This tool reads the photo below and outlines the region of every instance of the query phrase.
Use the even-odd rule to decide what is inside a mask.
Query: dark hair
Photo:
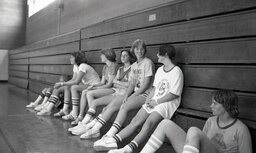
[[[129,60],[131,64],[135,62],[135,58],[132,53],[128,50],[127,49],[123,49],[122,51],[121,49],[120,57],[121,57],[123,52],[127,52],[129,56]]]
[[[75,62],[78,66],[82,63],[86,63],[86,59],[85,54],[81,51],[76,51],[78,52],[73,52],[72,55],[75,59]]]
[[[101,54],[105,55],[105,56],[108,60],[112,62],[116,62],[116,55],[113,49],[109,48],[111,49],[103,49],[101,50]]]
[[[134,51],[136,47],[137,48],[140,49],[140,48],[144,49],[144,56],[146,54],[147,50],[146,45],[144,41],[140,39],[138,39],[134,41],[132,45],[131,50],[132,54],[135,55]]]
[[[173,60],[174,59],[176,55],[176,51],[174,47],[171,45],[162,45],[164,46],[160,46],[158,54],[161,56],[165,56],[167,54],[168,57]]]
[[[238,98],[234,91],[229,90],[221,89],[223,90],[219,90],[214,92],[212,97],[214,101],[215,100],[218,103],[222,104],[224,108],[229,114],[230,116],[235,118],[237,117],[239,113],[238,106]]]

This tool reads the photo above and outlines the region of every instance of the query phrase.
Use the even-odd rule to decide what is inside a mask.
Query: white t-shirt
[[[97,73],[90,65],[83,63],[79,65],[79,67],[76,65],[73,66],[73,72],[77,74],[78,74],[80,70],[81,72],[85,73],[85,74],[82,79],[82,83],[85,84],[91,85],[99,83],[100,81],[99,75]]]
[[[168,119],[172,118],[173,115],[179,106],[181,101],[181,96],[183,87],[184,77],[183,79],[183,74],[181,70],[178,66],[176,66],[171,70],[167,72],[164,70],[164,66],[161,66],[157,71],[155,77],[153,85],[155,87],[155,91],[153,96],[152,99],[156,100],[161,98],[165,96],[166,94],[171,93],[175,95],[180,96],[171,101],[167,101],[159,104],[154,107],[152,107],[146,104],[143,105],[143,107],[148,113],[157,112],[164,118]]]
[[[218,124],[217,123],[217,116],[213,116],[213,117],[208,118],[204,126],[203,131],[221,153],[252,153],[252,150],[251,139],[249,131],[245,124],[244,124],[239,120],[236,121],[232,126],[225,128],[219,128]]]
[[[154,72],[154,66],[153,62],[149,59],[145,57],[143,60],[138,63],[138,62],[133,63],[131,67],[131,73],[129,79],[129,81],[133,81],[135,83],[135,87],[134,91],[136,91],[141,87],[144,82],[145,78],[148,77],[153,76]]]
[[[167,73],[164,69],[164,66],[161,66],[157,71],[155,77],[153,85],[155,88],[155,92],[153,97],[151,98],[155,100],[156,100],[164,96],[168,93],[171,93],[175,95],[179,96],[179,97],[171,101],[178,104],[179,105],[181,100],[181,96],[183,87],[183,74],[181,70],[178,66],[176,66],[171,70],[168,72]]]

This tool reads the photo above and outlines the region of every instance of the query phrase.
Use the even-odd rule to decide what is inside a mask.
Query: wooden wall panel
[[[212,112],[210,108],[210,106],[212,102],[212,93],[216,90],[205,89],[199,88],[195,88],[185,87],[183,91],[182,98],[182,102],[181,106],[184,108],[197,110],[202,111]],[[238,94],[239,104],[239,110],[240,112],[239,117],[245,119],[250,120],[254,118],[256,118],[256,114],[254,113],[250,113],[253,112],[256,108],[256,94],[244,93],[240,92],[236,92],[237,96]]]
[[[79,41],[80,39],[80,30],[76,30],[74,31],[60,35],[47,39],[24,46],[18,48],[10,51],[11,56],[13,54],[15,54],[30,51],[38,49],[46,48],[48,47],[55,46],[72,42]]]
[[[43,48],[44,49],[39,49],[27,52],[20,53],[16,54],[10,55],[10,59],[16,59],[28,57],[29,57],[46,56],[59,54],[63,54],[70,53],[75,51],[79,51],[79,42],[71,42],[73,43],[68,43],[56,46]]]
[[[32,80],[29,80],[29,90],[38,94],[40,94],[43,89],[46,88],[53,87],[51,85],[47,84]]]
[[[217,0],[219,1],[205,0],[191,1],[181,1],[176,3],[172,3],[166,6],[159,7],[141,12],[135,13],[112,19],[87,27],[82,30],[82,38],[88,38],[92,37],[105,35],[110,34],[142,28],[163,24],[181,21],[202,17],[210,15],[230,12],[235,10],[246,9],[256,6],[256,2],[252,0],[246,1],[241,0],[237,1]],[[149,15],[155,15],[155,20],[149,21]],[[200,5],[197,4],[200,3]]]
[[[241,91],[256,92],[256,86],[255,81],[253,81],[256,76],[256,68],[253,66],[249,67],[245,66],[203,66],[199,65],[199,66],[195,65],[197,66],[183,66],[182,68],[185,78],[185,85],[188,86],[196,87],[213,88],[224,88],[228,89]]]
[[[17,77],[21,78],[28,79],[28,72],[24,71],[20,71],[13,70],[9,71],[9,75],[12,77]]]
[[[55,74],[68,75],[72,75],[73,71],[73,69],[72,65],[30,65],[30,72],[47,73]]]
[[[24,63],[25,65],[28,64],[28,59],[26,58],[22,59],[10,60],[9,59],[9,63],[12,64],[18,64],[16,65],[21,64],[23,65]]]
[[[256,34],[256,29],[254,25],[256,22],[256,11],[247,11],[249,12],[237,13],[230,15],[224,15],[222,16],[196,20],[184,22],[177,24],[166,25],[147,29],[132,31],[134,32],[124,32],[122,35],[118,34],[91,39],[83,39],[81,42],[81,50],[94,50],[104,48],[110,48],[123,47],[130,46],[134,40],[139,38],[144,40],[148,45],[165,43],[186,42],[203,40],[216,39],[220,39],[233,37],[252,36]]]
[[[70,64],[70,54],[66,54],[68,55],[60,55],[48,56],[40,57],[30,58],[29,61],[30,64]]]
[[[28,65],[9,65],[9,70],[13,70],[26,71],[28,72]]]
[[[16,86],[23,88],[28,89],[28,79],[26,79],[15,77],[9,77],[8,83],[9,82],[15,85]]]
[[[176,62],[181,63],[189,64],[208,63],[230,63],[230,64],[234,63],[238,64],[239,63],[243,64],[246,63],[256,63],[256,53],[254,49],[256,46],[256,38],[247,38],[245,39],[224,40],[218,41],[209,41],[203,42],[189,43],[173,44],[177,51]],[[88,63],[101,63],[100,54],[100,50],[96,50],[94,51],[85,52],[88,58]],[[155,45],[153,46],[147,46],[148,52],[146,56],[156,63],[157,63],[157,58],[156,54],[158,53],[160,45]],[[120,53],[121,49],[115,49],[117,55],[117,59],[120,63]],[[127,48],[128,50],[131,48]]]
[[[60,78],[60,75],[56,75],[44,73],[38,73],[30,72],[29,75],[29,79],[31,79],[35,81],[43,82],[48,84],[52,84],[52,85],[57,82],[59,82]]]

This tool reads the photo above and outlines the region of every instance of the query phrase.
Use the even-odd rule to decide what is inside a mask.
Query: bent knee
[[[192,138],[192,139],[196,138],[200,138],[202,134],[202,132],[199,128],[195,127],[191,127],[188,129],[187,136],[188,138]]]

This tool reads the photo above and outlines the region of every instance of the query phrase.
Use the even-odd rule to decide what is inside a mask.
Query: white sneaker
[[[132,153],[132,151],[129,147],[128,149],[126,146],[123,148],[111,150],[108,151],[108,153]]]
[[[98,138],[100,135],[100,131],[98,130],[93,129],[89,129],[88,131],[80,136],[80,139],[85,139]]]
[[[37,112],[37,115],[43,116],[44,115],[51,115],[51,112],[48,111],[44,109],[39,112]]]
[[[113,149],[117,149],[117,147],[118,147],[116,142],[114,138],[112,137],[106,137],[108,138],[104,138],[103,140],[93,144],[95,145],[93,146],[94,150],[99,151],[107,151]]]
[[[29,103],[31,104],[26,105],[26,108],[33,108],[37,106],[38,105],[33,102]]]
[[[103,142],[101,141],[105,141],[105,139],[108,139],[106,138],[111,137],[109,136],[105,134],[105,135],[102,136],[102,138],[94,142],[94,146],[98,146],[98,145]]]
[[[78,135],[77,136],[81,135],[85,133],[89,130],[88,126],[86,124],[82,124],[84,125],[78,126],[80,127],[75,130],[73,130],[70,132],[74,135]]]
[[[82,122],[78,122],[78,125],[70,128],[68,130],[69,132],[73,132],[72,131],[77,129],[81,127],[79,126],[82,126],[83,123]]]
[[[42,104],[38,105],[34,108],[34,110],[39,111],[40,111],[44,108]]]

